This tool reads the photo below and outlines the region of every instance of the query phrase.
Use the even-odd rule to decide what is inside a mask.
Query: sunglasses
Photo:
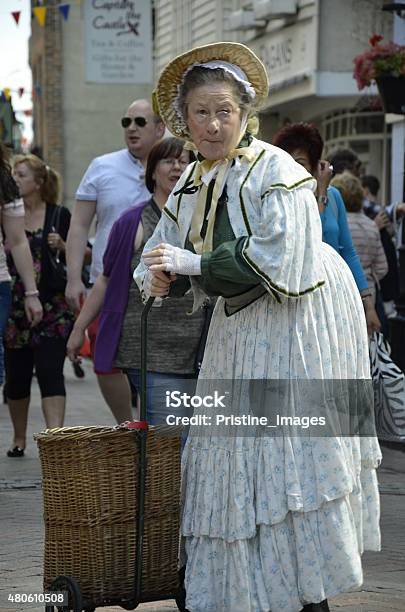
[[[138,116],[140,117],[126,117],[128,116],[121,118],[121,124],[123,128],[127,128],[131,125],[132,121],[136,126],[141,127],[146,127],[144,126],[148,123],[147,121],[144,117]]]

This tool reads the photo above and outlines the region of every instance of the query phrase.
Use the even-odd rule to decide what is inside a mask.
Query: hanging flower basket
[[[383,102],[384,110],[387,113],[405,114],[405,76],[396,77],[390,76],[376,78],[376,82],[381,98]]]
[[[393,42],[381,43],[383,37],[375,34],[370,37],[370,47],[364,52],[354,58],[354,71],[353,75],[356,80],[359,90],[361,90],[373,83],[377,84],[384,106],[385,112],[405,114],[405,45],[400,45]]]

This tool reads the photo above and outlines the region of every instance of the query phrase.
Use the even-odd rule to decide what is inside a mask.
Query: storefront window
[[[362,163],[362,172],[377,176],[381,184],[381,201],[389,202],[389,185],[390,171],[389,173],[391,127],[385,123],[384,113],[380,111],[370,111],[366,110],[352,111],[342,110],[327,114],[312,120],[318,125],[325,142],[325,156],[329,155],[338,148],[350,148],[357,154]]]

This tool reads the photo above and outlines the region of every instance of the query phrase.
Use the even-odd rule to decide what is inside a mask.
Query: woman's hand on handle
[[[164,272],[160,271],[153,272],[149,268],[145,275],[142,287],[142,291],[147,298],[152,297],[165,297],[169,294],[170,285],[176,277],[172,273],[170,276]]]
[[[185,249],[178,248],[166,243],[161,243],[152,250],[143,254],[143,260],[146,266],[153,272],[163,271],[193,276],[197,275],[201,275],[201,256],[193,253]]]

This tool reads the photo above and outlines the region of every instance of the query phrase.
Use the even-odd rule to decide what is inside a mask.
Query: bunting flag
[[[41,27],[44,27],[46,19],[47,7],[39,6],[32,9],[35,16],[38,22]]]
[[[59,4],[59,9],[65,21],[67,20],[69,15],[70,5],[68,4],[61,4],[60,6]]]
[[[45,26],[47,11],[50,9],[58,9],[64,20],[66,21],[69,19],[69,15],[71,6],[71,2],[65,2],[56,6],[49,7],[45,6],[43,0],[38,0],[41,2],[37,6],[32,8],[32,13],[35,17],[41,27]],[[19,23],[22,11],[12,11],[11,15],[18,27]],[[76,0],[77,6],[81,7],[81,0]]]
[[[13,18],[14,18],[16,24],[18,25],[19,23],[21,12],[22,11],[16,11],[11,13]]]
[[[0,89],[0,93],[3,97],[3,99],[10,99],[12,94],[17,93],[18,93],[19,97],[21,98],[24,94],[26,91],[24,87],[21,87],[17,89],[13,89],[9,87],[5,87],[2,89]]]

